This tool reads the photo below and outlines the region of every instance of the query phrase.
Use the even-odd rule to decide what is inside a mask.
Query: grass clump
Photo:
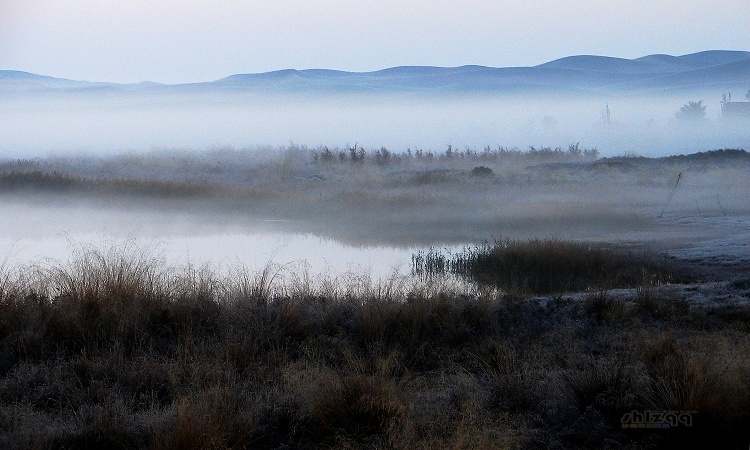
[[[451,273],[466,277],[480,284],[494,286],[510,293],[531,294],[543,294],[606,289],[618,287],[632,287],[662,283],[674,280],[677,274],[655,256],[643,253],[626,252],[582,242],[565,241],[550,238],[517,241],[507,239],[464,250],[456,254],[444,254],[433,249],[413,256],[413,274],[427,277],[443,273]]]

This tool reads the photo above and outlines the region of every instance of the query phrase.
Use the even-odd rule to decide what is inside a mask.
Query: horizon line
[[[477,64],[465,64],[453,66],[427,65],[397,65],[373,70],[357,71],[318,67],[313,67],[301,69],[297,68],[286,68],[257,72],[237,72],[218,78],[202,81],[193,81],[169,83],[146,80],[134,82],[123,82],[68,78],[16,69],[0,69],[0,73],[16,73],[38,77],[51,78],[56,80],[87,83],[113,85],[127,85],[152,84],[166,86],[176,86],[207,83],[211,83],[239,76],[251,76],[277,74],[287,72],[306,72],[321,71],[345,74],[359,75],[374,74],[395,69],[417,68],[432,69],[457,69],[474,67],[478,68],[495,69],[528,68],[534,68],[571,58],[583,58],[587,57],[626,61],[635,61],[649,57],[660,56],[679,58],[713,52],[730,53],[743,53],[750,57],[750,51],[742,50],[731,50],[711,49],[680,55],[672,55],[664,53],[654,53],[634,58],[630,58],[593,54],[574,54],[561,57],[530,66],[496,66]]]

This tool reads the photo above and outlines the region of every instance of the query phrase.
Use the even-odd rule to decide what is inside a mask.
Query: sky
[[[324,68],[351,71],[368,71],[403,65],[457,66],[471,64],[500,67],[536,65],[565,56],[587,54],[633,58],[656,53],[679,55],[706,50],[750,50],[747,26],[750,21],[750,8],[745,0],[470,0],[459,2],[452,0],[271,0],[210,2],[195,0],[0,0],[0,70],[18,70],[70,79],[127,83],[145,81],[168,83],[208,81],[239,73],[254,73],[285,69]]]

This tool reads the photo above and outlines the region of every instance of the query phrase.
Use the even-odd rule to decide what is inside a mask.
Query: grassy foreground
[[[0,448],[33,448],[394,448],[748,448],[750,430],[750,308],[700,308],[641,283],[633,301],[619,300],[603,291],[592,291],[576,302],[553,296],[541,301],[439,277],[423,282],[398,277],[376,282],[366,277],[314,278],[301,273],[283,274],[271,265],[258,275],[240,270],[225,277],[191,267],[175,270],[130,246],[108,252],[84,251],[69,263],[3,271],[0,281]]]

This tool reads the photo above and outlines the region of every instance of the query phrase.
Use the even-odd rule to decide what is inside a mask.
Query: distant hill
[[[95,83],[91,82],[70,80],[34,74],[20,71],[0,70],[0,93],[19,93],[40,92],[59,91],[88,90],[106,87],[117,89],[119,85],[112,83]]]
[[[708,88],[718,90],[750,86],[750,52],[738,51],[707,51],[681,56],[656,54],[634,59],[628,59],[588,55],[570,56],[533,67],[517,67],[499,68],[479,66],[445,67],[408,66],[391,68],[370,72],[349,72],[321,69],[297,70],[291,69],[255,74],[238,74],[210,82],[169,85],[153,83],[123,84],[86,82],[61,79],[15,71],[0,71],[0,95],[59,92],[64,93],[81,93],[85,92],[160,93],[231,92],[236,91],[282,93],[308,92],[315,93],[344,93],[351,92],[374,93],[402,92],[447,94],[456,93],[510,93],[546,92],[579,93],[674,91]]]

